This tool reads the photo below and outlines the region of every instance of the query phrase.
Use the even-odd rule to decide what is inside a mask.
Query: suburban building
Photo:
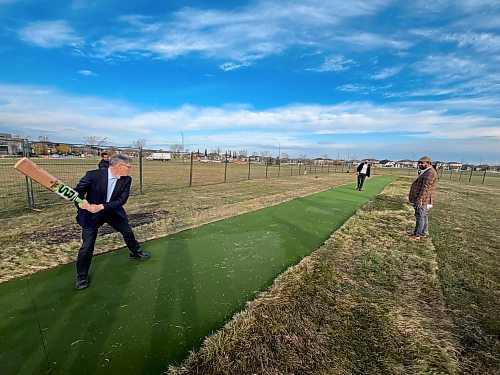
[[[23,145],[24,139],[5,133],[0,133],[0,156],[15,156],[23,152]]]

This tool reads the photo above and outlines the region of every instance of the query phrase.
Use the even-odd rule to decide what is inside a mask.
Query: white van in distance
[[[146,157],[146,160],[156,160],[167,161],[171,160],[171,153],[166,153],[162,152],[160,153],[153,153]]]

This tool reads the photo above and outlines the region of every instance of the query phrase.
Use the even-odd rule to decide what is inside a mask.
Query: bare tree
[[[39,136],[38,139],[38,141],[43,142],[48,142],[50,141],[48,136]]]
[[[170,144],[169,150],[174,153],[180,153],[182,151],[183,147],[181,144],[172,144],[171,146]]]
[[[144,139],[137,139],[131,143],[131,147],[136,149],[143,148],[146,144],[146,140]]]
[[[238,156],[243,157],[247,157],[248,153],[248,151],[244,149],[243,149],[238,152]]]
[[[93,154],[95,150],[93,150],[93,146],[101,146],[105,144],[107,139],[107,137],[92,136],[85,136],[83,138],[85,146],[85,153],[89,153]]]
[[[92,146],[101,146],[105,144],[107,140],[107,137],[91,136],[85,136],[83,138],[85,145]]]
[[[266,158],[270,157],[270,152],[268,151],[261,151],[260,155],[262,158]]]

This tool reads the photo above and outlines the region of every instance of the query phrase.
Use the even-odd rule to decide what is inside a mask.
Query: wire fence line
[[[148,160],[144,157],[142,150],[138,149],[128,153],[132,156],[132,166],[131,175],[133,182],[131,189],[131,195],[142,194],[152,190],[165,190],[206,185],[211,185],[255,179],[262,179],[303,175],[309,173],[329,173],[343,170],[342,166],[303,164],[284,164],[271,159],[251,160],[231,160],[224,158],[217,160],[197,159],[196,153],[182,154],[177,154],[170,161]],[[4,182],[0,187],[0,212],[16,211],[22,209],[38,209],[51,205],[65,203],[59,197],[17,171],[12,167],[20,158],[2,158],[0,162],[0,177]],[[77,157],[71,155],[57,158],[49,157],[44,158],[36,157],[30,157],[35,163],[61,181],[66,184],[74,187],[88,170],[96,169],[100,160],[99,156]]]
[[[355,173],[357,164],[335,161],[319,163],[313,160],[290,163],[284,163],[278,158],[248,157],[236,159],[223,154],[213,160],[196,152],[172,154],[169,161],[149,160],[142,149],[127,148],[127,153],[132,156],[132,167],[131,176],[133,180],[131,195],[143,194],[153,190],[167,190],[206,185],[213,185],[255,179],[263,179],[325,173]],[[0,177],[4,182],[0,187],[0,212],[7,214],[11,211],[26,209],[38,209],[51,205],[64,203],[66,202],[12,168],[19,158],[0,158]],[[84,156],[69,155],[61,156],[56,157],[30,157],[41,167],[66,184],[72,186],[76,185],[86,171],[97,168],[100,158],[96,155]],[[500,173],[472,170],[468,171],[438,170],[439,178],[465,183],[482,184],[500,186]],[[390,174],[405,176],[416,176],[416,168],[388,168],[372,167],[372,175]]]

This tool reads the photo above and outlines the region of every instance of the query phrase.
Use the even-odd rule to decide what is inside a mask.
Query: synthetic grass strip
[[[90,288],[79,292],[74,290],[74,264],[69,264],[0,285],[0,374],[46,373],[127,374],[149,374],[162,373],[170,363],[181,361],[191,349],[198,348],[204,337],[220,327],[258,293],[266,289],[277,275],[317,248],[360,207],[383,189],[394,178],[385,176],[370,179],[362,192],[357,191],[354,184],[348,185],[189,230],[143,244],[143,249],[152,252],[152,259],[144,262],[129,261],[126,249],[95,257],[92,264]]]

